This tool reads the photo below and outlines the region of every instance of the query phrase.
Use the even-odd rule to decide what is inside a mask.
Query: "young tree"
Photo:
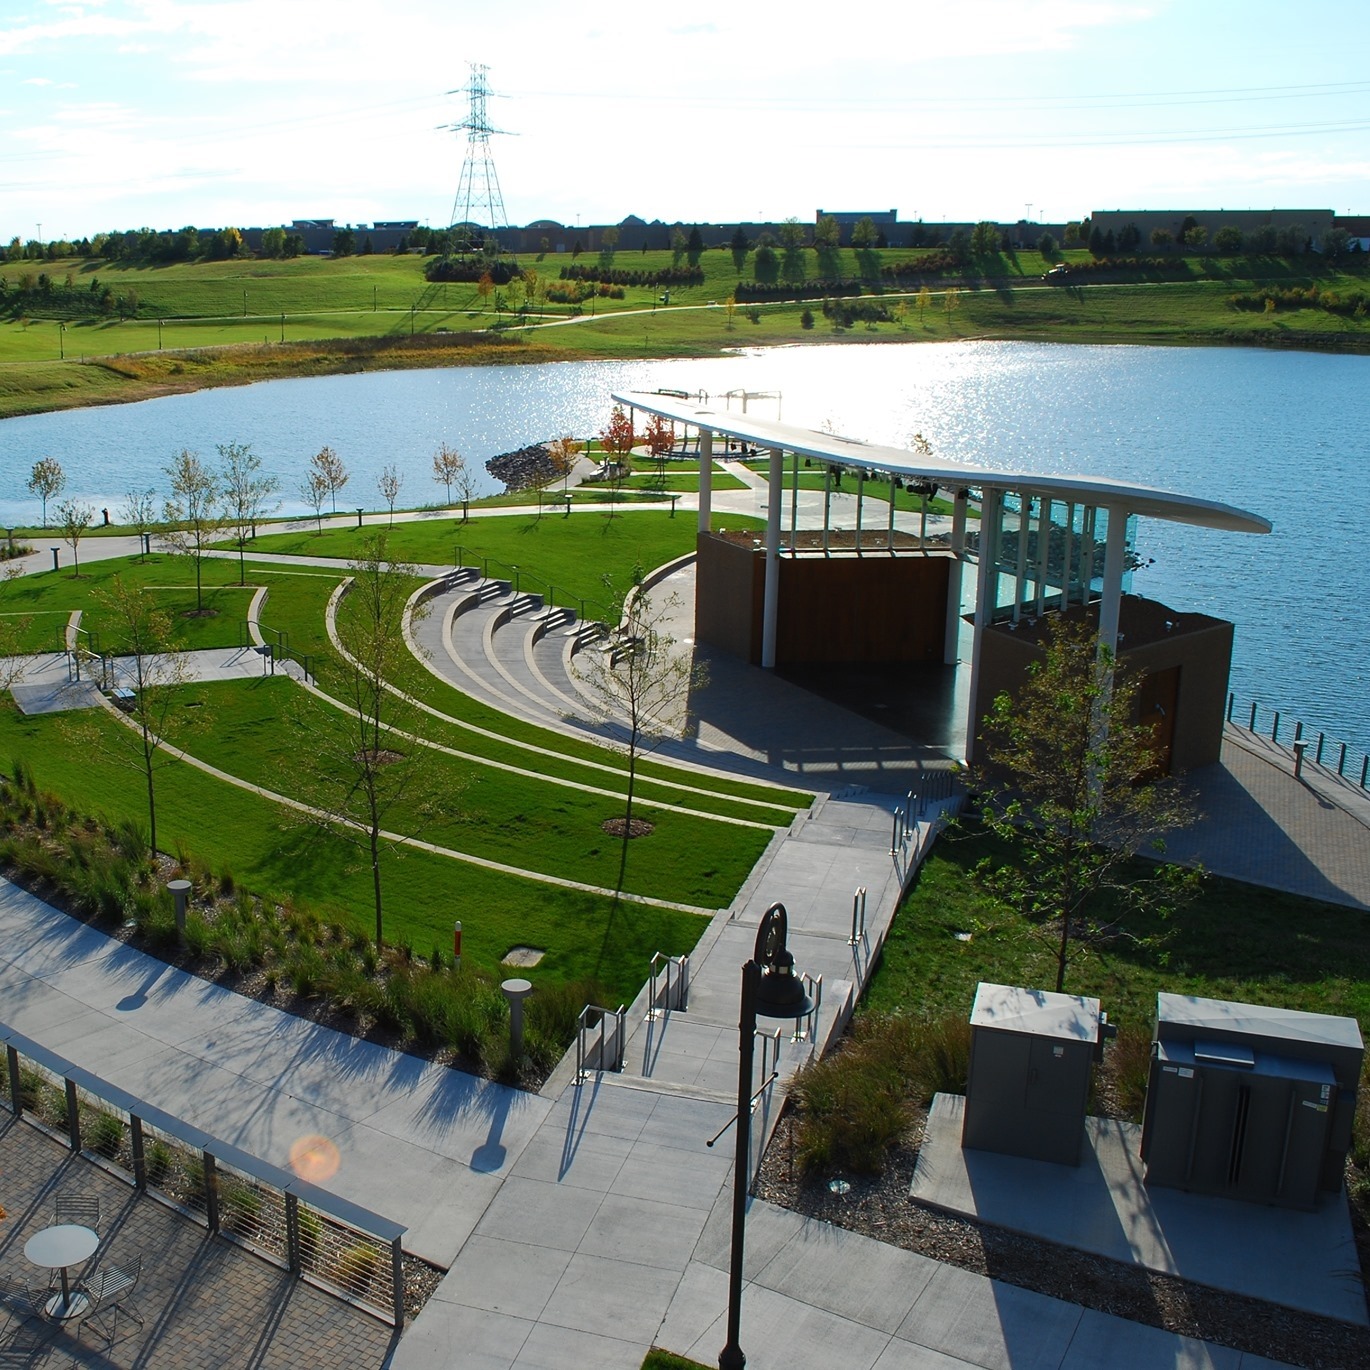
[[[156,494],[154,488],[128,490],[119,511],[120,521],[126,526],[131,527],[141,540],[156,527]]]
[[[548,445],[548,454],[556,475],[563,479],[563,493],[569,490],[569,476],[574,467],[576,459],[584,446],[568,434],[551,441]]]
[[[23,575],[23,568],[13,562],[0,567],[0,693],[8,690],[22,679],[30,662],[25,652],[25,638],[33,616],[9,610],[6,604],[12,587]]]
[[[393,526],[393,521],[395,505],[404,483],[404,478],[398,471],[395,463],[386,463],[377,479],[378,491],[389,507],[389,526]]]
[[[817,217],[814,233],[814,246],[820,250],[829,251],[837,249],[840,245],[841,230],[836,218],[831,215],[824,214]]]
[[[691,693],[707,684],[707,667],[696,663],[691,652],[678,647],[668,628],[671,619],[680,606],[674,596],[658,602],[637,585],[629,595],[613,597],[619,625],[616,642],[611,652],[578,654],[573,660],[600,717],[619,731],[616,744],[628,761],[623,816],[604,823],[604,830],[621,838],[617,891],[623,890],[629,841],[652,832],[651,825],[633,816],[638,761],[668,737],[680,736],[688,725]],[[605,584],[612,596],[613,588],[606,576]]]
[[[659,480],[664,489],[666,473],[666,459],[674,448],[675,436],[671,423],[660,416],[654,415],[649,420],[643,435],[643,442],[650,456],[657,463]]]
[[[975,780],[983,790],[981,817],[991,833],[1016,845],[1022,855],[1011,864],[980,868],[987,885],[1026,917],[1050,927],[1055,945],[1056,991],[1063,991],[1073,943],[1125,935],[1120,919],[1132,910],[1169,908],[1193,886],[1196,874],[1161,864],[1149,878],[1140,878],[1133,863],[1135,852],[1164,852],[1163,833],[1183,826],[1191,816],[1188,804],[1167,779],[1157,778],[1153,728],[1135,719],[1139,681],[1122,674],[1090,625],[1053,618],[1042,656],[1015,695],[999,694],[984,722],[985,762]]]
[[[253,453],[249,445],[229,443],[217,445],[221,463],[219,475],[227,511],[227,522],[238,545],[240,565],[240,584],[245,584],[245,544],[249,535],[255,538],[257,521],[277,507],[278,501],[271,500],[280,487],[276,477],[261,473],[261,459]]]
[[[445,485],[447,505],[452,504],[452,485],[465,467],[465,459],[455,448],[443,441],[433,457],[433,476],[434,480]]]
[[[999,249],[1000,231],[997,225],[990,221],[978,221],[974,227],[971,238],[971,250],[975,257],[986,257],[995,255]]]
[[[916,304],[919,312],[920,325],[925,325],[925,319],[926,313],[932,302],[931,292],[926,284],[920,287],[916,300]]]
[[[39,459],[34,465],[27,483],[27,487],[31,493],[39,496],[42,502],[42,527],[47,528],[46,508],[48,500],[62,492],[66,484],[65,474],[56,457],[46,456]]]
[[[852,229],[851,244],[856,249],[870,249],[876,246],[877,234],[873,220],[868,216],[863,216]]]
[[[203,615],[202,574],[203,563],[224,525],[221,509],[221,494],[217,478],[193,450],[183,449],[163,470],[169,478],[172,495],[164,504],[164,518],[167,525],[160,534],[162,544],[171,554],[188,556],[194,564],[197,598],[196,615]]]
[[[388,560],[385,531],[366,534],[359,557],[351,564],[352,582],[338,614],[344,652],[325,678],[325,687],[344,702],[347,722],[343,728],[317,726],[306,716],[301,722],[310,729],[311,745],[304,765],[292,769],[327,827],[360,846],[370,871],[377,947],[384,943],[383,858],[392,846],[384,834],[402,822],[412,835],[439,806],[450,813],[453,798],[449,790],[439,794],[431,783],[430,750],[397,734],[421,732],[423,715],[405,697],[386,688],[400,674],[410,654],[403,631],[405,609],[416,583],[417,568]],[[422,617],[424,606],[416,603],[412,614]],[[317,701],[301,700],[303,707],[317,707]]]
[[[632,449],[636,442],[632,419],[619,404],[614,404],[608,424],[599,434],[601,448],[608,456],[609,480],[615,498],[630,465]],[[609,507],[609,518],[614,517],[612,502]]]
[[[94,508],[87,503],[70,500],[62,500],[56,507],[55,511],[63,539],[72,548],[74,568],[73,573],[75,578],[79,578],[79,543],[86,530],[90,527],[94,519]]]
[[[139,585],[126,583],[116,573],[108,589],[93,592],[106,649],[119,654],[118,680],[133,693],[124,705],[130,725],[113,729],[97,726],[88,718],[79,718],[72,728],[83,745],[90,745],[142,774],[145,785],[149,820],[149,851],[154,858],[158,850],[156,777],[159,771],[177,759],[170,736],[180,737],[208,723],[207,710],[186,708],[180,691],[193,679],[188,657],[174,636],[171,615],[157,604],[152,594]]]
[[[338,492],[345,487],[350,478],[350,474],[336,451],[329,446],[325,446],[311,458],[311,470],[322,477],[332,502],[332,513],[337,514],[336,501]]]
[[[946,291],[944,297],[944,308],[949,326],[953,315],[959,308],[959,288],[950,286]]]
[[[326,477],[319,471],[311,467],[302,481],[299,490],[301,496],[313,511],[316,518],[316,535],[321,535],[322,531],[321,513],[323,504],[328,497],[329,489]]]

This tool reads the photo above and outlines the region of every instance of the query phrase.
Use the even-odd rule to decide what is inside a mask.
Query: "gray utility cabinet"
[[[1094,1061],[1107,1023],[1096,999],[982,983],[978,987],[970,1019],[971,1047],[961,1146],[1070,1165],[1079,1165]]]
[[[1147,1183],[1289,1207],[1314,1208],[1320,1192],[1340,1190],[1364,1049],[1355,1019],[1160,993],[1141,1144]]]

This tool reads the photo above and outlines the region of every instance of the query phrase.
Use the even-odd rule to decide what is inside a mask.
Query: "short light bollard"
[[[1305,755],[1308,745],[1307,741],[1300,739],[1293,742],[1292,747],[1294,755],[1294,778],[1300,779]]]
[[[363,508],[358,507],[356,511],[357,517],[357,526],[359,530],[363,525]]]
[[[53,570],[56,571],[59,569],[59,548],[53,545],[50,549],[52,554],[53,564]]]
[[[192,886],[188,879],[181,878],[168,882],[168,888],[173,896],[178,939],[184,941],[188,896]]]
[[[523,1012],[523,1002],[533,990],[531,982],[522,978],[510,978],[502,982],[501,989],[509,1003],[510,1013],[510,1045],[511,1055],[516,1062],[521,1058],[523,1050],[524,1027]]]

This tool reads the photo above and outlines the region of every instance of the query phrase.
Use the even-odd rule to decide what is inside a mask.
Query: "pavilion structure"
[[[1268,519],[1224,503],[1100,477],[992,469],[737,412],[679,392],[625,392],[612,397],[631,411],[660,416],[696,437],[700,480],[695,637],[768,669],[814,662],[957,662],[966,568],[975,567],[966,759],[974,760],[976,727],[996,692],[1013,685],[1041,649],[1041,635],[1053,614],[1085,615],[1107,648],[1142,672],[1141,714],[1154,720],[1165,770],[1181,770],[1217,759],[1230,664],[1232,624],[1206,615],[1182,612],[1128,594],[1137,519],[1152,518],[1241,533],[1269,533]],[[769,499],[764,537],[714,531],[711,496],[714,458],[740,448],[766,457]],[[900,486],[923,498],[922,537],[896,533],[895,496]],[[953,502],[950,537],[926,538],[926,500],[939,491]],[[812,486],[821,480],[822,520],[799,521],[801,465]],[[856,493],[856,527],[834,527],[832,495],[840,490]],[[888,487],[888,505],[865,496],[873,480]],[[787,510],[786,464],[792,477]],[[863,512],[878,510],[863,526]]]

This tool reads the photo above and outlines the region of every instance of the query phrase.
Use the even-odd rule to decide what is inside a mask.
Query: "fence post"
[[[137,1114],[130,1114],[130,1136],[135,1188],[140,1191],[145,1191],[147,1186],[145,1143],[142,1120]]]
[[[1272,741],[1277,741],[1280,722],[1280,712],[1276,710],[1273,716],[1272,730],[1270,736]]]
[[[1229,724],[1232,720],[1235,703],[1235,694],[1229,691],[1227,703],[1226,720]]]
[[[20,1117],[23,1113],[19,1058],[17,1050],[11,1045],[6,1044],[7,1069],[10,1088],[12,1111],[16,1118]]]
[[[403,1328],[405,1313],[401,1241],[397,1236],[391,1244],[392,1297],[395,1328]]]
[[[1367,781],[1367,774],[1370,773],[1370,754],[1363,757],[1363,761],[1360,780],[1360,787],[1365,789]]]
[[[1340,745],[1340,749],[1337,772],[1340,777],[1344,774],[1344,768],[1347,752],[1347,743],[1343,742]]]
[[[1249,731],[1255,732],[1258,704],[1254,700],[1251,706],[1250,714]]]
[[[68,1078],[64,1080],[68,1131],[72,1151],[79,1152],[81,1148],[81,1135],[78,1097],[75,1082]]]
[[[1319,731],[1315,754],[1315,763],[1321,765],[1323,757],[1323,752],[1325,737],[1324,732]]]
[[[287,1265],[292,1274],[299,1276],[302,1270],[302,1261],[299,1235],[298,1196],[286,1190],[284,1194],[286,1237]]]
[[[218,1180],[216,1164],[213,1155],[207,1151],[202,1151],[203,1179],[208,1229],[212,1234],[220,1231]]]

